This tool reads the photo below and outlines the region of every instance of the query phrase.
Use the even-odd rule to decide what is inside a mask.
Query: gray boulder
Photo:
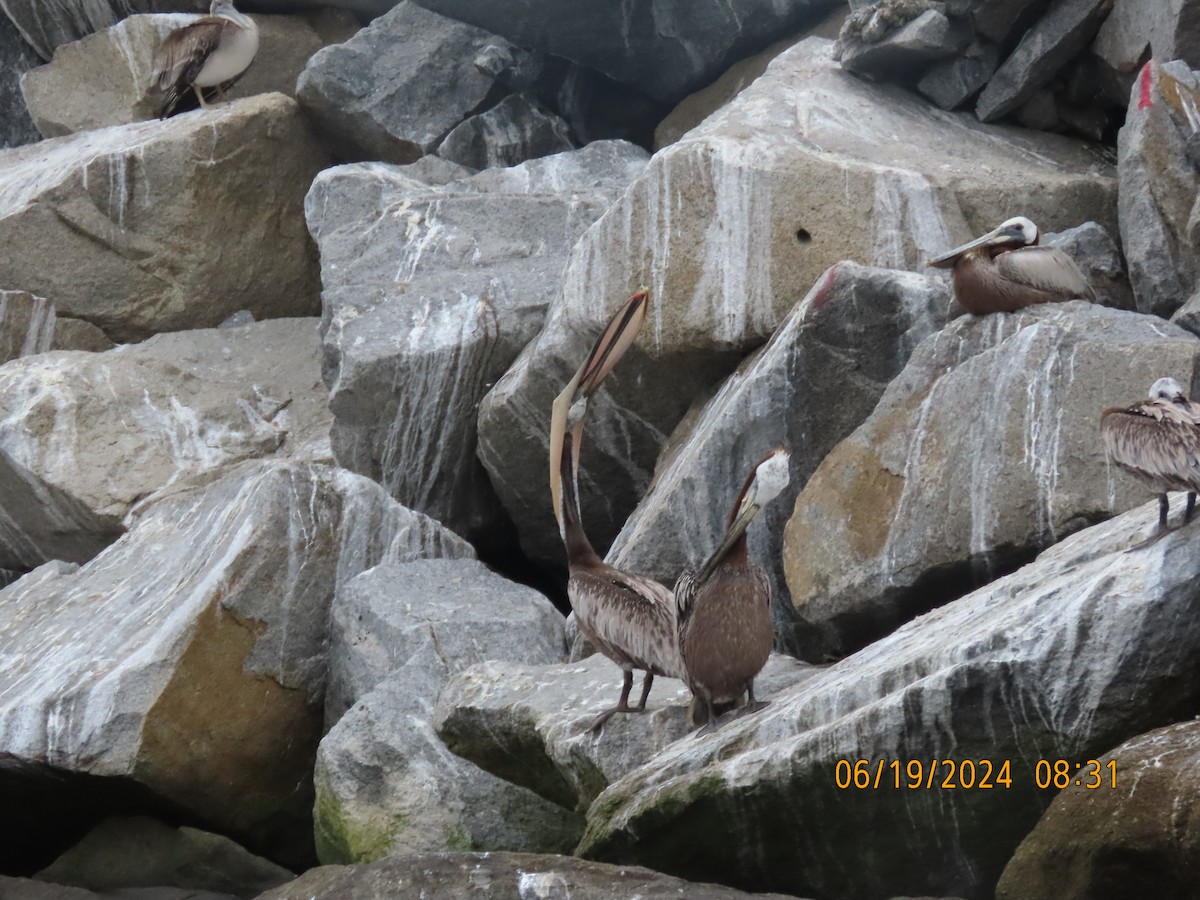
[[[297,95],[335,153],[343,160],[376,160],[407,164],[434,150],[455,126],[491,103],[504,78],[509,77],[528,59],[528,54],[491,33],[428,11],[407,0],[344,43],[326,48],[313,56],[297,82]]]
[[[620,670],[608,659],[596,653],[576,664],[535,666],[496,661],[475,665],[453,679],[439,697],[435,721],[437,732],[451,750],[497,776],[531,790],[566,809],[586,809],[606,787],[686,735],[689,692],[680,680],[656,678],[645,713],[613,716],[598,734],[588,730],[597,713],[614,705],[620,690]],[[816,673],[817,668],[780,654],[773,654],[755,682],[757,698],[768,699]]]
[[[1112,225],[1116,190],[1111,169],[1084,145],[1064,138],[982,125],[970,114],[946,114],[900,88],[869,84],[836,66],[830,41],[810,37],[775,58],[761,77],[681,139],[660,151],[615,205],[589,230],[570,255],[561,298],[552,303],[542,332],[486,397],[479,411],[479,456],[516,527],[527,555],[542,561],[561,561],[561,545],[550,508],[545,472],[549,407],[617,306],[641,283],[651,288],[652,308],[642,338],[596,400],[583,453],[581,493],[588,533],[601,548],[613,538],[645,489],[664,441],[694,402],[715,389],[746,353],[762,345],[828,267],[848,258],[887,268],[916,269],[935,254],[992,228],[1019,208],[1049,231],[1090,220]]]
[[[56,351],[12,361],[0,370],[0,568],[31,568],[53,558],[84,563],[124,531],[123,521],[132,506],[173,482],[250,458],[278,456],[328,460],[326,392],[320,380],[320,347],[314,318],[266,322],[237,331],[213,330],[170,334],[104,354]]]
[[[554,0],[522,0],[504,5],[478,0],[418,0],[424,7],[503,36],[517,45],[555,55],[599,71],[660,101],[672,104],[715,79],[734,62],[820,19],[830,9],[841,4],[836,0],[798,0],[784,4],[760,0],[700,0],[669,9],[640,4],[629,6],[619,16],[603,5],[563,4]]]
[[[961,311],[942,279],[842,262],[831,269],[784,320],[765,347],[749,357],[702,408],[689,415],[669,439],[653,483],[614,542],[607,557],[614,566],[649,575],[670,586],[685,567],[698,566],[719,544],[734,499],[752,465],[776,444],[791,450],[789,488],[761,513],[749,536],[751,555],[767,568],[772,585],[777,645],[798,650],[809,636],[796,626],[794,608],[783,577],[782,552],[784,526],[805,483],[829,451],[867,418],[890,381],[900,373],[916,345]]]
[[[22,76],[40,62],[35,53],[23,39],[15,27],[0,11],[0,148],[14,147],[38,141],[40,136],[23,102],[19,82]]]
[[[191,15],[133,15],[102,31],[59,48],[50,63],[28,72],[20,81],[25,102],[42,135],[51,137],[158,117],[164,97],[150,94],[153,54],[165,35],[195,19]],[[294,94],[296,80],[310,56],[328,42],[310,23],[300,16],[255,16],[260,38],[259,49],[252,66],[225,96],[230,100],[271,92]],[[334,38],[344,40],[357,30],[357,24],[344,22]],[[81,92],[83,83],[91,88]]]
[[[1161,0],[1152,4],[1138,0],[1114,0],[1112,11],[1101,27],[1091,51],[1117,72],[1132,78],[1145,62],[1152,57],[1161,61],[1182,60],[1193,67],[1200,67],[1200,10],[1186,0]]]
[[[100,351],[111,349],[113,345],[97,327],[81,320],[58,316],[53,303],[24,291],[0,291],[0,363],[21,357],[54,350],[77,350]]]
[[[487,111],[466,119],[449,132],[438,148],[438,155],[464,166],[475,169],[516,165],[524,161],[574,149],[568,125],[562,118],[545,109],[524,93],[509,96]]]
[[[291,871],[252,854],[226,837],[185,826],[176,828],[148,817],[110,817],[95,827],[69,850],[35,876],[41,881],[105,891],[135,888],[170,887],[225,893],[243,897],[252,896],[295,879]]]
[[[301,198],[315,173],[328,164],[328,156],[311,135],[294,101],[271,93],[160,122],[146,122],[92,131],[0,152],[0,246],[0,284],[52,299],[59,313],[98,324],[113,340],[135,340],[159,331],[214,326],[238,309],[249,308],[258,317],[314,314],[319,299],[316,252],[305,233]]]
[[[258,900],[309,900],[313,897],[338,897],[347,900],[372,900],[395,895],[398,886],[423,900],[459,900],[467,896],[481,900],[628,900],[633,897],[650,900],[752,900],[792,900],[775,894],[749,894],[716,884],[699,884],[638,867],[612,866],[561,856],[512,853],[446,853],[388,858],[366,866],[326,866],[308,871],[293,882],[263,894]]]
[[[1053,795],[1038,785],[1039,761],[1085,761],[1148,729],[1192,716],[1200,700],[1200,683],[1191,676],[1200,647],[1200,620],[1192,614],[1200,595],[1200,556],[1194,552],[1197,526],[1187,527],[1144,549],[1134,549],[1157,525],[1157,502],[1068,538],[1016,573],[910,623],[876,643],[784,692],[762,713],[733,722],[706,739],[679,742],[608,788],[592,805],[580,855],[703,878],[722,877],[725,883],[830,897],[887,897],[896,894],[988,897],[1016,847],[1039,819]],[[888,844],[864,865],[863,834],[888,834]],[[989,761],[992,789],[980,788],[987,773]]]
[[[999,51],[997,47],[989,44],[981,48],[977,54],[957,57],[939,62],[927,69],[916,84],[918,91],[943,109],[948,110],[958,109],[977,94],[988,83],[999,63]]]
[[[1191,720],[1135,737],[1062,779],[1066,785],[1005,868],[996,891],[997,900],[1086,900],[1097,896],[1145,895],[1163,898],[1185,898],[1193,892],[1199,872],[1196,853],[1200,845],[1200,800],[1194,774],[1200,764],[1200,725]]]
[[[597,142],[584,149],[433,186],[412,178],[408,169],[369,164],[338,167],[322,173],[313,184],[306,205],[310,229],[320,247],[325,315],[326,381],[331,387],[333,449],[340,464],[382,482],[396,498],[472,538],[490,529],[501,513],[485,472],[475,456],[477,411],[480,399],[530,341],[544,319],[546,307],[560,290],[563,265],[574,243],[645,166],[646,152],[623,142]]]
[[[1200,157],[1196,131],[1200,124],[1200,75],[1181,62],[1162,63],[1147,63],[1130,100],[1126,123],[1118,137],[1119,212],[1121,237],[1138,309],[1167,317],[1200,287]]]
[[[976,106],[976,114],[983,122],[990,122],[1006,116],[1031,99],[1036,92],[1048,83],[1077,55],[1090,44],[1112,7],[1111,0],[1059,0],[1026,32],[1020,43],[999,67],[980,96]]]
[[[880,37],[868,31],[878,13],[878,7],[872,6],[850,16],[839,38],[838,56],[844,69],[881,77],[908,78],[915,68],[936,60],[957,55],[970,41],[971,31],[963,19],[953,20],[930,4],[914,18],[888,30]],[[924,4],[909,4],[919,9]]]
[[[44,786],[44,802],[69,817],[116,779],[188,812],[276,861],[299,866],[312,857],[312,768],[321,731],[329,606],[338,585],[379,562],[438,556],[471,556],[471,547],[432,521],[397,504],[368,479],[328,467],[272,461],[242,465],[220,478],[178,485],[133,515],[129,533],[83,567],[47,564],[0,592],[0,741],[9,763],[0,771],[8,791],[50,768],[58,774]]]
[[[1107,463],[1097,423],[1102,409],[1142,399],[1154,380],[1169,373],[1188,385],[1200,370],[1200,340],[1157,318],[1074,301],[1004,314],[961,318],[919,346],[901,376],[891,383],[868,420],[829,454],[801,492],[784,534],[784,567],[791,596],[801,615],[834,639],[823,648],[826,656],[841,656],[875,640],[914,615],[963,594],[1074,531],[1143,502],[1147,490]]]

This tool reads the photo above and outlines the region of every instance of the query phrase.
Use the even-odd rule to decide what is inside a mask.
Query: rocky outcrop
[[[48,770],[58,775],[44,787],[43,816],[53,825],[47,808],[76,818],[90,793],[119,784],[134,797],[159,797],[279,862],[300,866],[311,858],[312,767],[321,731],[328,609],[337,585],[378,562],[438,556],[470,556],[470,548],[434,522],[395,503],[374,482],[329,467],[281,462],[243,464],[221,479],[178,486],[134,516],[129,533],[82,568],[52,562],[5,589],[0,597],[0,636],[7,651],[0,661],[0,743],[12,764],[0,768],[6,792]]]
[[[847,258],[889,268],[917,268],[935,254],[992,228],[1019,208],[1049,231],[1091,220],[1112,225],[1115,187],[1111,169],[1080,144],[1066,139],[982,126],[969,115],[948,115],[898,89],[866,83],[835,67],[831,42],[810,37],[777,57],[757,81],[674,144],[660,151],[633,185],[575,247],[567,269],[562,299],[552,305],[542,333],[486,398],[479,412],[480,457],[521,536],[523,549],[537,560],[558,560],[561,552],[545,485],[548,409],[614,310],[640,283],[650,286],[653,307],[642,337],[592,408],[582,467],[583,517],[593,541],[602,546],[612,538],[645,489],[665,438],[697,399],[714,389],[748,351],[760,346],[827,268]]]
[[[1200,559],[1194,552],[1195,524],[1148,546],[1135,549],[1157,525],[1157,503],[1153,503],[1068,538],[1016,573],[910,623],[882,640],[780,694],[765,711],[729,724],[708,738],[677,743],[608,788],[589,809],[589,828],[578,851],[585,857],[690,873],[689,877],[832,898],[954,894],[971,898],[989,897],[1007,860],[1047,807],[1051,795],[1037,785],[1037,760],[1085,761],[1150,728],[1191,716],[1200,701],[1200,685],[1190,676],[1200,644],[1200,623],[1192,613],[1199,593]],[[890,835],[866,865],[861,852],[864,831]],[[955,767],[940,764],[929,785],[932,760],[954,760]],[[988,770],[982,760],[991,762],[991,789],[980,788]]]
[[[293,880],[295,873],[252,854],[225,837],[186,826],[175,828],[148,817],[113,817],[99,824],[79,842],[36,876],[41,881],[105,891],[133,888],[176,887],[197,891],[227,893],[242,897],[252,896]]]
[[[21,359],[0,369],[0,567],[28,569],[54,558],[84,563],[124,531],[123,519],[134,504],[176,481],[247,459],[275,455],[328,461],[328,396],[320,380],[319,341],[314,318],[266,322],[241,329],[173,333],[109,353],[57,352]]]
[[[1094,54],[1108,65],[1114,73],[1132,80],[1140,68],[1152,57],[1160,61],[1182,60],[1192,67],[1200,67],[1200,15],[1194,5],[1182,0],[1172,0],[1151,4],[1140,3],[1136,0],[1114,0],[1112,11],[1102,26],[1091,49]]]
[[[456,854],[422,855],[385,859],[368,866],[327,866],[309,871],[295,881],[263,894],[259,900],[308,900],[313,897],[339,897],[348,900],[364,900],[393,894],[398,888],[427,900],[458,900],[466,895],[486,900],[530,900],[536,898],[583,900],[627,900],[633,896],[645,900],[741,900],[752,896],[722,885],[694,883],[639,867],[613,866],[561,856],[507,853],[462,853]],[[778,895],[756,893],[753,900],[788,900]]]
[[[836,638],[823,648],[826,655],[839,656],[863,646],[908,619],[1012,567],[1067,534],[1144,501],[1146,489],[1107,464],[1097,422],[1104,407],[1135,402],[1159,376],[1169,373],[1189,384],[1200,366],[1200,340],[1158,319],[1073,301],[1004,314],[961,318],[921,345],[900,377],[890,385],[867,421],[829,454],[801,492],[784,536],[784,567],[793,600],[802,616]]]
[[[238,309],[249,308],[256,317],[314,314],[317,305],[318,275],[315,250],[305,236],[301,199],[312,177],[329,159],[312,137],[293,100],[272,93],[161,122],[140,123],[79,134],[0,153],[0,242],[7,250],[0,258],[0,284],[53,299],[59,313],[98,324],[114,340],[140,339],[159,331],[214,326]]]
[[[784,526],[807,479],[833,447],[866,419],[889,383],[902,370],[916,345],[961,311],[942,279],[842,262],[830,269],[784,320],[765,347],[748,358],[707,403],[686,418],[667,443],[653,483],[609,550],[609,562],[626,570],[646,574],[671,586],[684,568],[698,566],[719,544],[734,500],[751,467],[775,445],[790,449],[790,485],[760,515],[750,531],[750,551],[767,569],[771,579],[778,645],[795,649],[811,639],[803,626],[796,631],[794,608],[783,577],[782,550]]]
[[[1197,814],[1200,810],[1195,774],[1200,764],[1200,725],[1188,721],[1136,737],[1095,760],[1059,772],[1057,786],[1066,785],[1028,837],[1021,843],[997,886],[997,900],[1084,900],[1098,896],[1145,895],[1164,898],[1189,897],[1199,875],[1196,852],[1200,842]]]
[[[23,291],[0,291],[0,363],[21,357],[54,350],[77,350],[100,351],[111,349],[113,345],[97,327],[81,320],[59,317],[52,302]]]
[[[615,705],[621,683],[620,669],[604,656],[594,654],[576,664],[535,666],[496,661],[475,665],[453,679],[440,696],[435,721],[438,734],[454,752],[498,776],[525,787],[567,809],[584,809],[610,784],[688,734],[686,718],[689,694],[685,686],[675,679],[656,678],[644,714],[615,715],[598,734],[588,730],[596,714]],[[767,700],[815,674],[817,668],[775,653],[755,681],[756,697]]]
[[[406,169],[369,163],[328,169],[316,179],[306,204],[310,230],[320,246],[325,316],[326,382],[330,384],[334,451],[340,464],[381,481],[400,502],[428,513],[469,538],[489,530],[499,517],[499,506],[475,454],[477,405],[489,386],[500,377],[538,330],[547,306],[560,290],[563,264],[573,244],[645,166],[645,152],[624,142],[601,142],[579,151],[536,160],[511,169],[496,169],[435,186],[415,180]],[[427,177],[431,166],[422,163],[417,175]]]
[[[523,93],[511,95],[490,109],[463,121],[447,134],[437,150],[439,156],[473,169],[515,165],[525,161],[573,149],[568,125],[563,119],[542,107],[531,97]]]
[[[5,18],[0,9],[0,149],[24,145],[38,140],[39,134],[23,102],[19,84],[21,77],[39,63],[36,54],[24,41],[12,23]]]
[[[26,104],[42,136],[51,137],[159,117],[163,96],[150,93],[153,55],[164,35],[195,20],[191,15],[133,15],[100,32],[58,48],[51,63],[32,70],[22,78],[21,88]],[[321,28],[327,38],[300,16],[255,16],[260,42],[253,64],[225,96],[230,100],[271,92],[293,95],[297,78],[310,56],[327,43],[348,39],[359,27],[353,20],[328,23],[333,29]],[[91,90],[81,91],[79,85],[87,84]]]
[[[1200,198],[1200,137],[1200,75],[1180,62],[1162,64],[1151,61],[1142,69],[1118,143],[1119,203],[1121,240],[1129,265],[1130,276],[1139,310],[1167,317],[1200,289]]]

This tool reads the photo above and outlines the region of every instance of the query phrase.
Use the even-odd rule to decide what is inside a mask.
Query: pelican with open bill
[[[978,315],[994,312],[1011,312],[1033,305],[1077,299],[1096,301],[1095,292],[1071,257],[1059,248],[1039,246],[1040,230],[1026,217],[1016,217],[1006,221],[994,230],[927,263],[930,267],[953,269],[952,281],[956,298],[968,312]]]
[[[201,107],[208,107],[202,88],[216,88],[219,95],[246,71],[257,53],[259,42],[258,27],[250,17],[237,11],[232,0],[213,0],[209,16],[202,17],[168,34],[156,50],[152,64],[153,78],[150,92],[166,94],[161,111],[161,118],[169,117],[189,90],[194,91]]]
[[[1101,413],[1101,429],[1107,454],[1119,468],[1133,475],[1159,494],[1160,516],[1155,539],[1168,533],[1169,491],[1188,491],[1187,505],[1182,524],[1187,524],[1193,516],[1197,493],[1200,489],[1200,404],[1188,400],[1175,378],[1159,378],[1151,387],[1147,399],[1126,407],[1111,407]]]
[[[774,638],[770,582],[763,568],[750,559],[747,544],[747,529],[758,513],[786,487],[789,481],[789,451],[777,446],[753,468],[735,501],[721,544],[698,570],[687,570],[679,576],[674,589],[680,652],[688,686],[706,714],[702,721],[693,707],[693,725],[705,722],[702,733],[718,727],[718,710],[738,704],[744,694],[748,701],[737,715],[761,708],[754,698],[753,681],[769,658]]]
[[[552,502],[566,551],[569,572],[568,596],[581,632],[606,656],[623,669],[624,681],[618,705],[600,713],[589,726],[592,731],[603,725],[616,712],[643,712],[655,675],[683,677],[677,643],[672,591],[652,579],[618,569],[605,563],[592,547],[582,527],[578,493],[579,456],[587,404],[593,394],[632,344],[647,312],[648,291],[640,290],[618,311],[597,340],[589,356],[553,403],[550,438],[550,481]],[[646,672],[638,705],[629,705],[634,670]]]

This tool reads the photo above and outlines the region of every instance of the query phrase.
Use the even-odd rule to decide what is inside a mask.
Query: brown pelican
[[[682,667],[679,659],[672,594],[666,587],[649,578],[621,571],[605,563],[593,548],[582,529],[577,488],[579,451],[588,400],[632,343],[646,315],[649,293],[643,289],[633,296],[609,323],[579,370],[553,404],[550,441],[550,477],[552,501],[566,551],[569,572],[568,595],[581,632],[625,673],[619,704],[599,714],[589,726],[595,731],[616,712],[643,712],[655,675],[682,677]],[[635,669],[645,672],[640,699],[636,707],[628,704]]]
[[[1095,301],[1095,295],[1086,278],[1071,258],[1059,248],[1038,246],[1040,234],[1036,225],[1026,217],[1016,217],[1006,221],[993,231],[928,262],[927,266],[953,269],[954,293],[959,302],[968,312],[978,315],[994,312],[1010,312],[1032,305],[1080,298]]]
[[[1167,533],[1169,506],[1168,491],[1188,491],[1187,506],[1182,524],[1187,524],[1193,515],[1197,493],[1200,489],[1200,404],[1187,400],[1178,381],[1167,377],[1158,379],[1150,388],[1149,398],[1131,406],[1106,408],[1101,415],[1101,429],[1108,455],[1119,468],[1137,477],[1160,495],[1160,514],[1157,537]]]
[[[762,707],[754,699],[753,682],[769,658],[774,636],[770,607],[771,597],[770,583],[764,570],[748,557],[746,530],[758,512],[787,486],[789,453],[778,446],[754,467],[738,495],[730,515],[723,541],[699,569],[682,572],[675,586],[680,652],[688,686],[706,714],[703,720],[693,711],[693,725],[706,720],[705,732],[716,726],[719,709],[737,704],[744,693],[747,697],[746,713]]]
[[[235,80],[249,67],[257,52],[259,40],[258,28],[251,18],[235,10],[232,0],[212,0],[210,14],[169,33],[156,50],[152,65],[154,77],[150,92],[167,94],[162,109],[162,118],[168,117],[189,90],[193,90],[202,107],[207,107],[202,88],[215,87],[219,95],[223,95],[223,87]]]

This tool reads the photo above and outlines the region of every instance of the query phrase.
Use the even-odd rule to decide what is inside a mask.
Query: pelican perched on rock
[[[736,499],[721,544],[699,569],[682,572],[674,588],[680,648],[686,682],[706,714],[703,720],[693,712],[693,725],[705,720],[705,730],[715,728],[720,707],[736,705],[744,694],[747,698],[745,712],[761,708],[754,699],[753,681],[768,660],[774,639],[770,583],[765,571],[749,558],[746,531],[757,514],[786,487],[789,481],[789,452],[778,446],[754,467]]]
[[[1159,378],[1151,387],[1148,399],[1127,407],[1106,408],[1101,415],[1101,429],[1108,455],[1119,468],[1137,477],[1160,495],[1159,537],[1168,531],[1169,491],[1188,491],[1187,506],[1182,524],[1187,524],[1193,516],[1197,493],[1200,489],[1200,404],[1188,400],[1178,382],[1171,377]]]
[[[1010,312],[1032,305],[1080,298],[1096,302],[1094,291],[1074,261],[1060,248],[1039,246],[1040,234],[1038,227],[1028,218],[1016,217],[1006,221],[993,231],[928,262],[927,266],[953,269],[953,285],[956,298],[968,312],[978,315],[994,312]]]
[[[646,315],[649,294],[644,289],[633,296],[611,320],[581,367],[553,404],[550,440],[550,479],[552,502],[566,551],[569,572],[568,596],[581,632],[625,673],[618,705],[599,714],[589,726],[595,731],[616,712],[643,712],[656,674],[682,678],[675,627],[674,603],[671,591],[652,579],[620,570],[605,563],[592,547],[582,527],[578,495],[578,461],[584,421],[589,399],[632,343]],[[636,706],[629,705],[634,669],[645,672],[640,699]]]
[[[257,53],[259,41],[258,27],[250,17],[237,11],[232,0],[212,0],[210,14],[169,33],[156,50],[152,65],[153,72],[152,93],[166,93],[161,115],[168,118],[189,90],[193,90],[202,107],[207,107],[202,88],[215,87],[220,95],[224,87],[241,76],[250,65]]]

